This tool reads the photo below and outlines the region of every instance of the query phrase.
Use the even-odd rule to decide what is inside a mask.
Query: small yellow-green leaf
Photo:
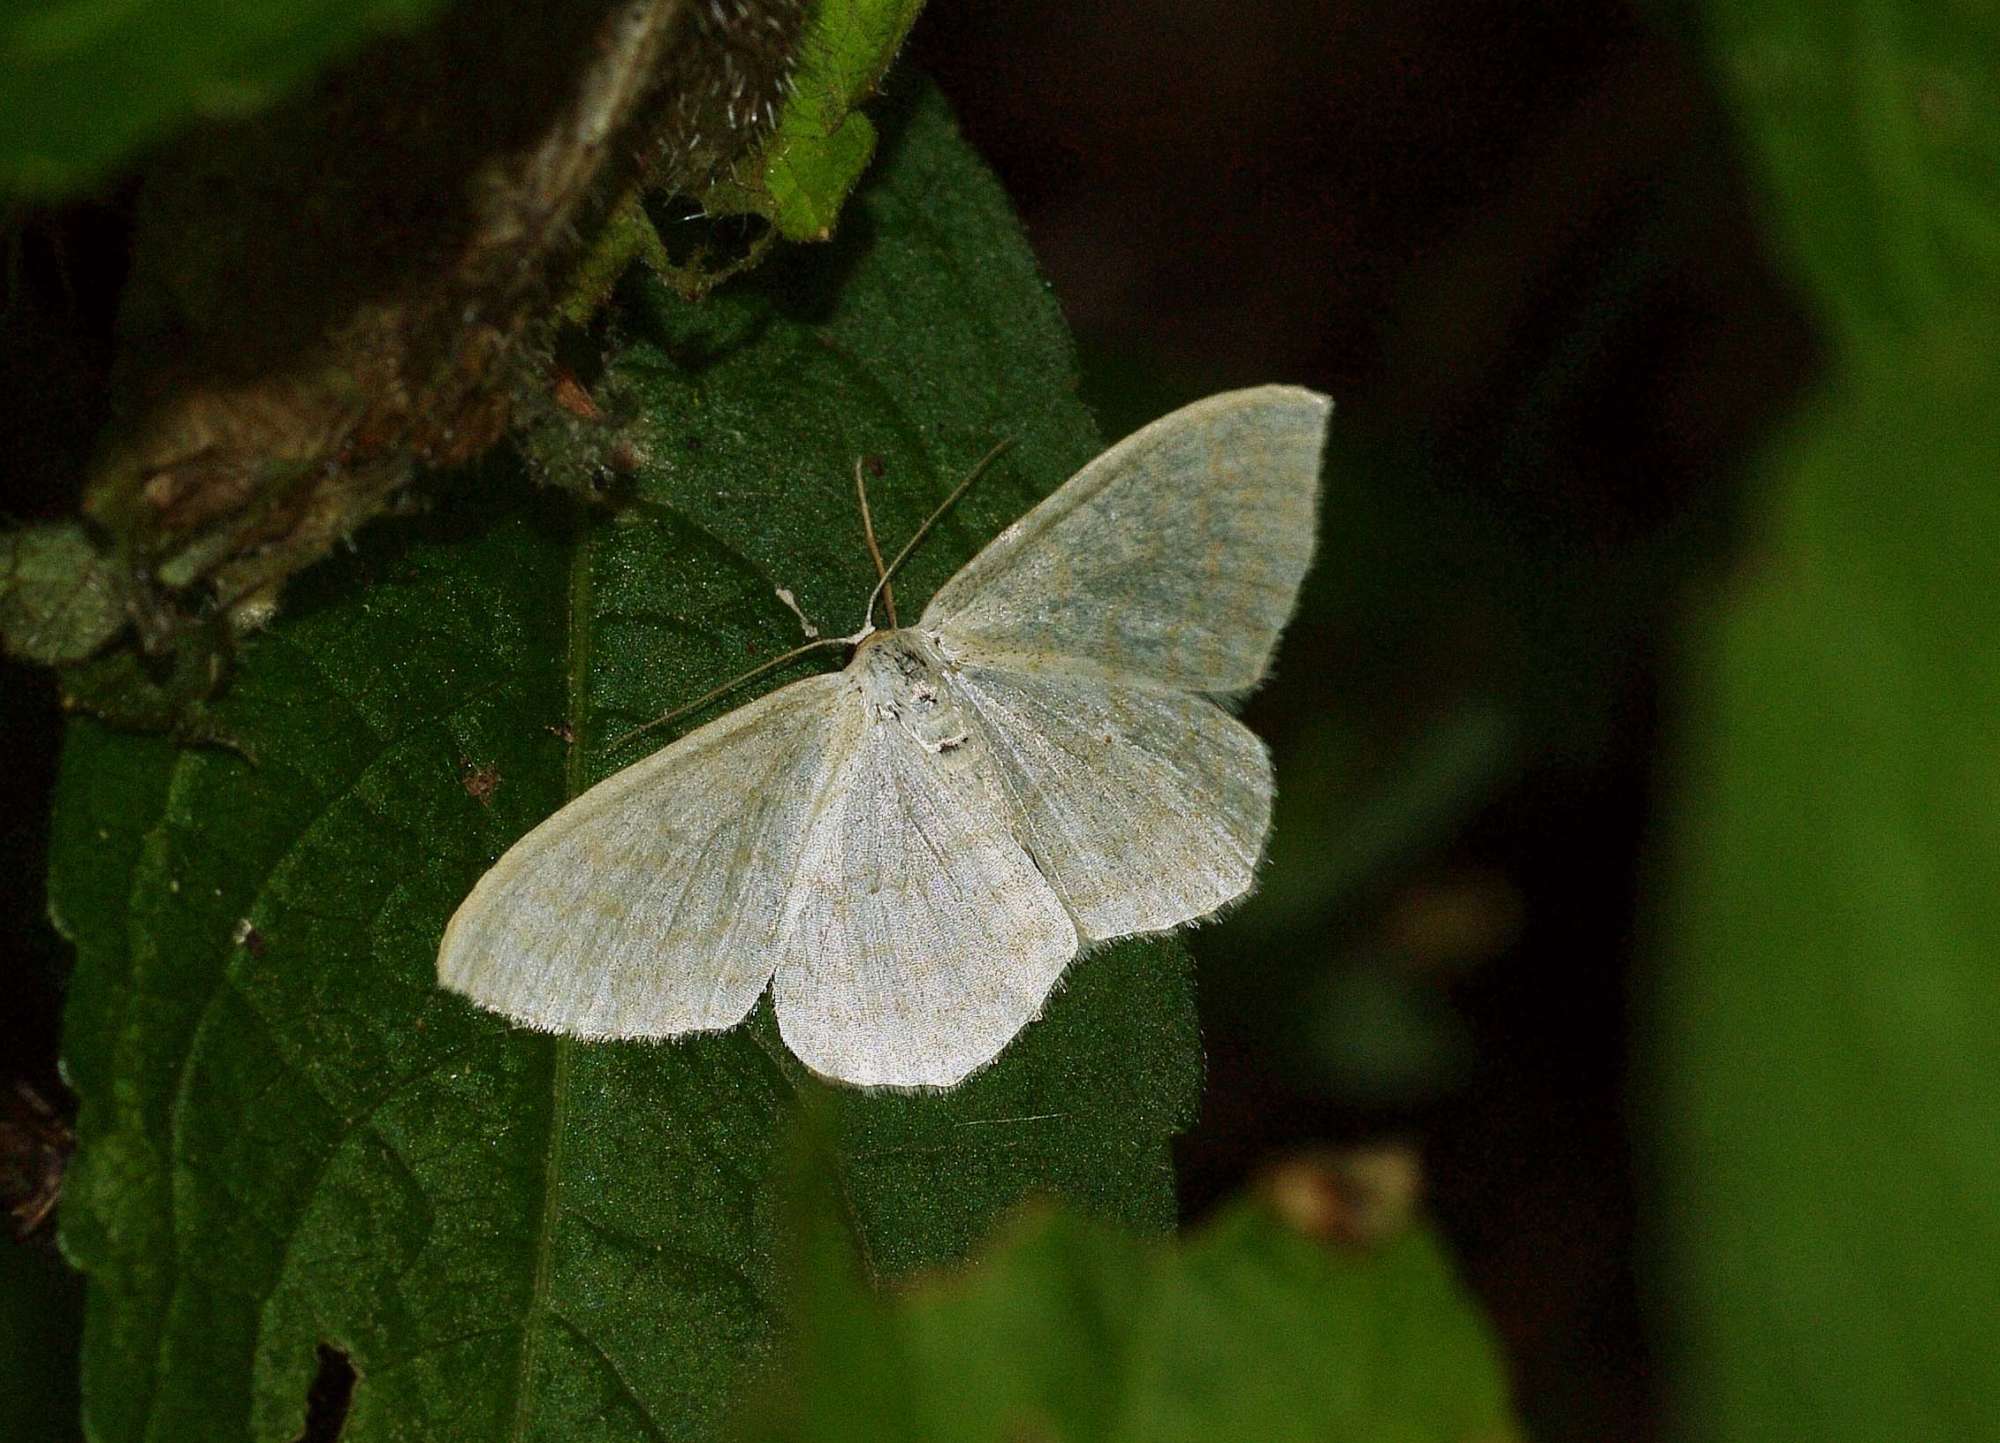
[[[775,224],[788,240],[819,240],[827,238],[847,194],[872,155],[876,138],[872,124],[859,112],[849,112],[829,135],[782,134],[765,157],[764,178]]]
[[[801,39],[792,93],[781,112],[775,132],[760,154],[711,191],[707,199],[710,211],[764,214],[785,238],[796,241],[824,240],[830,235],[842,205],[872,155],[876,140],[874,127],[856,108],[872,94],[921,8],[922,0],[822,0]]]

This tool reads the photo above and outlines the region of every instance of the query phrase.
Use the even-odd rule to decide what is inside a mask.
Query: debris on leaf
[[[1412,1224],[1422,1187],[1422,1165],[1416,1150],[1404,1142],[1361,1147],[1315,1150],[1276,1164],[1264,1174],[1259,1185],[1263,1196],[1278,1217],[1296,1231],[1318,1240],[1353,1246],[1371,1246],[1397,1235]]]
[[[129,588],[119,564],[76,523],[51,523],[0,534],[0,642],[8,654],[27,661],[51,664],[80,661],[96,652],[125,627],[129,614]]]

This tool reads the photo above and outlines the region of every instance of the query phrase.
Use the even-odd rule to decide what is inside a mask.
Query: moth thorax
[[[943,661],[927,638],[913,628],[874,632],[859,645],[853,664],[863,704],[874,719],[901,727],[930,752],[941,752],[957,746],[966,738],[966,727],[957,700],[946,678]]]

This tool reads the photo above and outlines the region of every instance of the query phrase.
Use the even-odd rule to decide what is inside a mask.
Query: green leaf
[[[272,629],[250,641],[216,721],[256,761],[75,726],[66,751],[55,822],[53,906],[79,950],[65,1041],[82,1139],[63,1235],[91,1279],[84,1387],[93,1441],[283,1439],[296,1433],[321,1339],[349,1353],[360,1376],[344,1440],[709,1437],[743,1374],[772,1342],[774,1215],[765,1170],[799,1100],[827,1094],[783,1051],[766,1007],[742,1028],[672,1044],[583,1045],[513,1029],[434,986],[434,954],[444,921],[482,871],[528,826],[660,738],[612,751],[604,741],[798,640],[778,584],[829,627],[854,621],[872,580],[853,501],[854,466],[869,455],[878,528],[900,538],[999,436],[1015,444],[914,557],[896,589],[911,608],[992,534],[1096,451],[1099,438],[1073,396],[1069,342],[1002,196],[927,93],[889,121],[886,160],[839,244],[786,256],[725,296],[691,307],[654,285],[626,293],[621,348],[593,392],[641,420],[633,503],[591,515],[496,463],[452,487],[429,518],[383,531],[299,583]],[[1093,954],[999,1063],[948,1095],[836,1095],[845,1206],[881,1276],[955,1259],[1027,1191],[1052,1192],[1141,1228],[1173,1221],[1169,1136],[1189,1119],[1200,1071],[1183,950],[1158,940]]]
[[[707,200],[711,211],[766,214],[783,237],[796,241],[824,240],[830,235],[842,205],[874,152],[877,135],[871,122],[856,107],[874,91],[922,7],[922,0],[821,0],[800,40],[792,93],[779,116],[778,127],[748,171],[748,177],[716,186]]]
[[[53,193],[87,186],[144,147],[194,118],[238,115],[256,111],[373,35],[418,24],[439,9],[439,0],[77,0],[73,3],[14,3],[0,23],[0,192]]]
[[[1831,5],[1802,0],[1713,0],[1705,6],[1714,52],[1769,188],[1768,205],[1776,235],[1825,316],[1845,338],[1906,333],[1952,317],[1971,294],[2000,298],[2000,12],[1987,5],[1916,0],[1851,0]]]
[[[1490,1334],[1427,1231],[1412,1227],[1367,1250],[1330,1246],[1291,1229],[1261,1200],[1234,1204],[1196,1233],[1173,1244],[1140,1239],[1067,1210],[1034,1208],[1011,1220],[972,1270],[883,1297],[864,1286],[836,1213],[821,1200],[802,1230],[793,1346],[738,1425],[745,1443],[1005,1443],[1058,1438],[1072,1443],[1364,1439],[1372,1443],[1499,1443],[1519,1436]]]

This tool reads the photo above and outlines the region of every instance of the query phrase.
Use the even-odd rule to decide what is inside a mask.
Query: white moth
[[[860,1085],[950,1086],[993,1059],[1031,1021],[1079,949],[1115,937],[1170,929],[1206,916],[1249,892],[1268,832],[1274,779],[1264,745],[1216,702],[1260,682],[1311,558],[1328,399],[1301,388],[1269,386],[1212,396],[1160,419],[1108,450],[990,543],[937,593],[914,627],[878,629],[865,620],[845,670],[797,681],[722,716],[585,792],[524,837],[482,877],[446,927],[437,964],[441,984],[523,1024],[588,1039],[669,1037],[738,1024],[769,984],[784,1042],[816,1074]]]

